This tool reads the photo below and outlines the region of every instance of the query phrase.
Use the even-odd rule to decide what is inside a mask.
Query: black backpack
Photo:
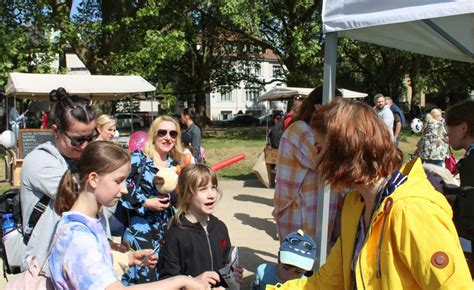
[[[16,188],[5,191],[0,197],[0,224],[4,223],[3,222],[3,215],[7,213],[12,213],[13,217],[16,222],[19,229],[21,229],[22,221],[21,215],[20,198],[19,194],[20,190]],[[20,269],[11,270],[7,258],[5,249],[2,241],[0,244],[0,257],[3,263],[4,277],[6,277],[6,273],[11,274],[15,274],[20,272]],[[0,230],[1,239],[3,237],[3,230]]]
[[[13,217],[19,227],[22,223],[21,213],[20,200],[20,195],[19,197],[20,189],[14,188],[4,192],[0,197],[0,222],[4,223],[2,218],[4,214],[8,213],[12,213]],[[1,237],[3,237],[3,231],[1,231]]]

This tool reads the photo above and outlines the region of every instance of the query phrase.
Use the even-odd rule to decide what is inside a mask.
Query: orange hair
[[[388,176],[401,167],[403,160],[403,154],[394,144],[391,140],[388,129],[382,120],[371,107],[360,102],[344,100],[336,100],[322,107],[313,114],[310,125],[318,134],[322,134],[324,139],[325,151],[319,162],[318,168],[322,178],[328,182],[335,190],[349,188],[356,184],[371,185],[379,179]]]

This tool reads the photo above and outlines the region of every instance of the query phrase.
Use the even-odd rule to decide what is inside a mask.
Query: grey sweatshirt
[[[54,144],[49,141],[35,148],[32,152],[28,154],[24,160],[21,175],[20,198],[22,209],[23,230],[24,229],[36,204],[44,195],[48,195],[51,199],[46,211],[42,215],[33,231],[27,246],[25,256],[35,255],[41,265],[46,257],[49,246],[55,232],[56,225],[60,218],[54,211],[54,203],[59,183],[63,175],[68,168],[67,163]],[[27,270],[26,260],[23,261],[23,270]],[[50,270],[45,267],[44,270]]]

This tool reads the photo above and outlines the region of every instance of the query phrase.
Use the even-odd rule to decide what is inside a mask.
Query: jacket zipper
[[[206,235],[206,237],[208,245],[211,261],[211,271],[215,270],[214,269],[213,264],[213,258],[211,246],[209,236],[209,232],[208,234],[207,228],[204,228]]]

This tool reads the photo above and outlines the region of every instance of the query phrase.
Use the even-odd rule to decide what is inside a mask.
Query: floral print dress
[[[132,152],[131,159],[131,172],[126,181],[128,194],[123,196],[120,201],[125,208],[129,209],[128,211],[130,224],[126,229],[123,238],[124,241],[128,242],[132,250],[147,249],[154,249],[158,247],[156,252],[159,256],[160,248],[160,244],[168,227],[168,222],[173,213],[171,207],[163,211],[153,211],[145,208],[144,203],[148,198],[157,197],[159,194],[153,182],[153,178],[158,171],[154,164],[152,159],[144,155],[142,151],[137,151]],[[137,265],[130,268],[122,277],[122,283],[125,285],[141,284],[158,280],[159,275],[156,268],[148,268]],[[178,165],[170,156],[168,159],[168,167]]]
[[[422,137],[416,146],[420,149],[418,154],[421,159],[426,160],[444,161],[445,158],[448,154],[447,131],[443,123],[439,121],[434,121],[427,124],[423,129],[422,133]]]

